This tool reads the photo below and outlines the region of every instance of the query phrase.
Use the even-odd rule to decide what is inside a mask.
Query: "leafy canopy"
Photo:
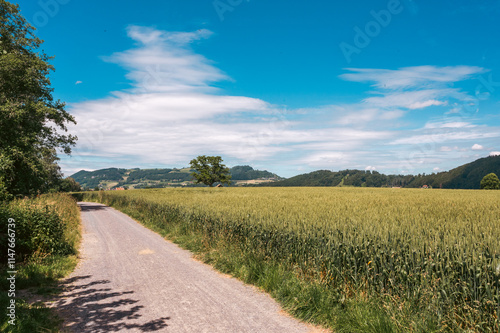
[[[0,192],[9,195],[31,195],[49,190],[61,177],[60,168],[56,165],[58,149],[69,155],[77,137],[64,134],[67,130],[66,123],[76,123],[73,117],[65,111],[65,104],[58,100],[54,102],[49,74],[55,68],[48,62],[53,58],[38,50],[43,42],[34,33],[35,28],[29,24],[19,12],[19,7],[4,0],[0,0],[0,166]]]
[[[495,173],[491,173],[484,176],[484,177],[481,181],[480,185],[481,189],[500,189],[500,181],[496,174]]]
[[[190,175],[195,179],[197,184],[202,183],[208,186],[212,187],[214,183],[225,183],[229,185],[231,180],[230,170],[222,163],[222,158],[219,156],[208,156],[202,155],[190,161],[190,165],[192,169],[197,170]]]
[[[58,190],[61,192],[76,192],[81,191],[81,187],[79,183],[74,180],[73,178],[69,177],[64,179],[60,182],[60,184]]]

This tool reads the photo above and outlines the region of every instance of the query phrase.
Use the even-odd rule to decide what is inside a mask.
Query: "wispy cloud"
[[[132,26],[128,29],[128,36],[138,43],[138,47],[131,50],[115,53],[108,57],[102,57],[106,61],[115,63],[129,70],[127,78],[131,80],[136,90],[133,92],[186,92],[214,90],[209,84],[230,78],[217,68],[207,59],[201,55],[194,53],[189,46],[194,41],[208,38],[212,33],[205,29],[194,32],[166,32],[144,27]]]
[[[445,85],[450,83],[462,81],[471,78],[472,76],[486,72],[484,68],[473,66],[451,66],[445,67],[427,66],[404,67],[396,70],[347,68],[350,72],[340,76],[347,81],[362,82],[372,82],[372,86],[381,89],[396,89],[421,88],[427,86]]]
[[[445,131],[433,131],[430,133],[414,135],[394,140],[390,144],[397,145],[416,145],[430,143],[436,143],[454,142],[467,141],[481,139],[496,138],[500,137],[500,133],[495,129],[478,129],[474,131],[470,130],[464,131],[462,128],[461,130]]]
[[[468,122],[458,121],[448,121],[446,122],[429,122],[425,124],[424,128],[427,129],[433,129],[452,128],[473,128],[478,126],[472,124]]]

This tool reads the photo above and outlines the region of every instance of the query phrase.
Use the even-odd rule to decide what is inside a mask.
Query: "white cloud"
[[[127,28],[128,36],[133,39],[145,45],[151,44],[156,45],[166,42],[172,43],[183,44],[188,44],[195,40],[205,39],[212,35],[211,31],[204,29],[200,29],[196,31],[192,32],[173,32],[163,31],[148,27],[136,26],[132,25]]]
[[[346,114],[340,117],[335,121],[341,125],[350,125],[369,122],[375,120],[379,114],[379,110],[374,108],[369,108],[367,109],[357,110],[353,110],[346,112],[342,112]]]
[[[462,108],[460,107],[454,106],[456,107],[454,107],[445,113],[446,115],[451,114],[457,114],[461,112]]]
[[[433,171],[437,172],[441,170],[440,169],[439,167],[435,167],[434,166]]]
[[[473,150],[483,150],[484,148],[483,146],[478,144],[474,144],[471,148]]]
[[[79,80],[75,82],[75,85],[78,85],[83,83],[83,82]]]
[[[457,89],[448,88],[446,89],[425,89],[405,91],[391,91],[377,92],[380,96],[366,98],[364,101],[366,104],[381,108],[406,108],[410,110],[422,109],[431,106],[445,106],[449,104],[448,100],[453,99],[461,101],[468,101],[473,98],[461,92]]]
[[[480,67],[472,66],[451,66],[447,67],[425,66],[418,66],[414,67],[406,67],[395,70],[379,69],[346,68],[352,73],[342,74],[341,78],[349,81],[362,82],[374,82],[373,86],[382,89],[398,89],[405,88],[420,87],[431,84],[438,85],[462,81],[470,78],[474,75],[486,72],[486,70]]]
[[[417,144],[434,143],[439,143],[451,141],[453,142],[457,141],[468,140],[491,138],[500,137],[500,133],[492,131],[479,131],[460,131],[442,132],[438,132],[427,134],[415,135],[403,138],[397,139],[390,143],[391,144],[396,145],[409,144],[413,145]]]
[[[434,106],[445,105],[448,103],[442,101],[434,100],[427,100],[425,101],[419,101],[409,105],[408,108],[411,109],[418,109],[425,108],[430,106]]]
[[[500,151],[492,151],[494,152],[490,152],[489,156],[500,156]]]
[[[211,33],[207,30],[200,30],[191,33],[177,32],[166,32],[143,27],[130,26],[128,30],[128,36],[140,43],[139,47],[126,51],[116,53],[103,59],[109,62],[116,63],[129,70],[126,77],[134,82],[135,92],[178,92],[215,90],[209,84],[230,78],[217,68],[206,58],[193,52],[189,47],[190,42],[209,37]]]
[[[335,123],[339,125],[353,125],[357,126],[366,124],[382,120],[384,121],[389,120],[393,120],[398,119],[404,116],[405,112],[401,110],[397,109],[393,110],[386,110],[379,108],[363,108],[367,105],[360,104],[356,105],[348,105],[336,107],[332,107],[332,110],[336,110],[336,116]]]
[[[446,122],[432,122],[426,123],[425,127],[423,127],[427,129],[446,128],[472,128],[476,127],[476,126],[468,122],[454,121],[450,121]]]
[[[376,167],[372,166],[368,166],[364,169],[366,170],[375,171],[376,169]]]
[[[318,152],[320,153],[315,153],[307,156],[306,163],[307,165],[319,167],[338,165],[346,160],[346,154],[342,152]]]

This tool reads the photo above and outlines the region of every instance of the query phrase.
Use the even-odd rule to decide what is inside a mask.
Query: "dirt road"
[[[80,204],[84,229],[80,263],[66,282],[66,290],[61,298],[54,305],[66,319],[65,326],[75,332],[154,332],[225,332],[229,333],[246,332],[287,332],[311,332],[310,327],[280,313],[280,307],[267,295],[235,279],[226,277],[216,272],[208,266],[193,260],[191,254],[142,226],[124,214],[104,205],[81,202]]]

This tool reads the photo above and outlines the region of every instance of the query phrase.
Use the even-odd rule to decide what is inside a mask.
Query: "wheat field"
[[[181,189],[157,189],[91,193],[90,197],[106,203],[141,211],[146,218],[159,224],[180,223],[184,229],[199,230],[209,242],[223,240],[237,246],[246,253],[254,253],[264,260],[282,263],[303,280],[319,283],[329,289],[337,302],[356,297],[384,299],[382,303],[389,313],[401,311],[428,313],[443,327],[451,330],[498,331],[500,259],[500,191],[399,189],[375,188],[185,188]]]

